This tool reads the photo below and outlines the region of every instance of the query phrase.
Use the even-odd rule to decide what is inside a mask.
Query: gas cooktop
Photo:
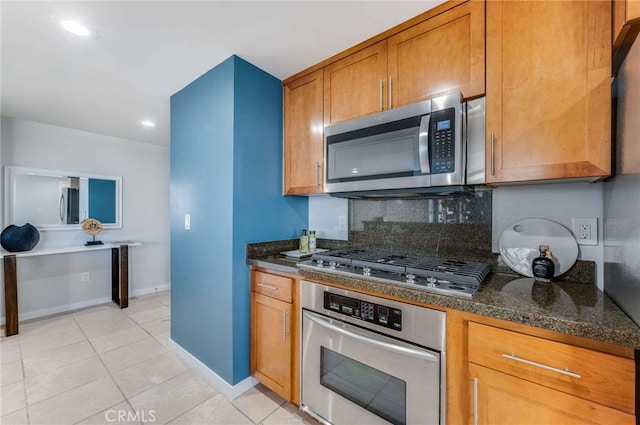
[[[418,289],[451,295],[472,297],[489,274],[491,270],[490,265],[484,263],[407,255],[376,251],[368,251],[360,249],[343,249],[313,254],[311,260],[298,264],[299,267],[332,273],[403,285]]]

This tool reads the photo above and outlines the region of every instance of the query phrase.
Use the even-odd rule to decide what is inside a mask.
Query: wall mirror
[[[40,230],[59,230],[80,229],[80,223],[86,218],[94,218],[102,222],[105,228],[122,228],[122,178],[118,176],[93,175],[84,173],[5,166],[5,198],[4,225],[31,223]]]

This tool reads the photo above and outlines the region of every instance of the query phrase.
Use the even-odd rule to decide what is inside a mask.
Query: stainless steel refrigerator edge
[[[640,325],[640,42],[636,39],[615,80],[613,90],[615,99],[617,93],[616,128],[615,177],[604,183],[604,271],[605,277],[604,288],[606,293],[633,319],[636,324]]]

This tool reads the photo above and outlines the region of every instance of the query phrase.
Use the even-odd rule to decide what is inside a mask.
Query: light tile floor
[[[130,307],[120,310],[113,303],[20,324],[20,335],[0,338],[0,425],[132,424],[176,425],[219,424],[260,424],[267,425],[290,424],[312,424],[316,422],[263,386],[258,385],[234,400],[229,399],[186,366],[175,353],[167,349],[170,329],[170,299],[167,291],[130,300]]]

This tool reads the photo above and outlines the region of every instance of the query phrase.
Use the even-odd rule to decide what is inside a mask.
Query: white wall
[[[572,218],[597,218],[598,224],[598,246],[579,245],[578,259],[596,261],[598,287],[602,290],[604,279],[603,254],[603,183],[588,183],[572,182],[570,183],[556,183],[499,187],[493,190],[492,213],[492,252],[499,252],[498,241],[504,229],[510,224],[518,220],[526,218],[545,218],[559,223],[572,232]]]
[[[170,283],[169,167],[169,146],[161,146],[24,120],[2,117],[1,128],[1,164],[6,165],[123,176],[123,229],[106,229],[97,238],[107,241],[137,240],[144,244],[139,247],[131,248],[129,262],[130,295],[138,295],[168,288]],[[110,250],[104,250],[94,253],[70,254],[18,259],[19,319],[23,320],[103,302],[110,301]],[[82,245],[90,237],[79,230],[41,231],[40,247]],[[4,293],[0,290],[0,309],[4,321]],[[81,275],[85,272],[90,272],[90,282],[81,282]]]
[[[343,240],[348,240],[348,199],[334,198],[327,195],[321,195],[319,196],[309,196],[309,230],[316,230],[316,234],[318,238]]]

